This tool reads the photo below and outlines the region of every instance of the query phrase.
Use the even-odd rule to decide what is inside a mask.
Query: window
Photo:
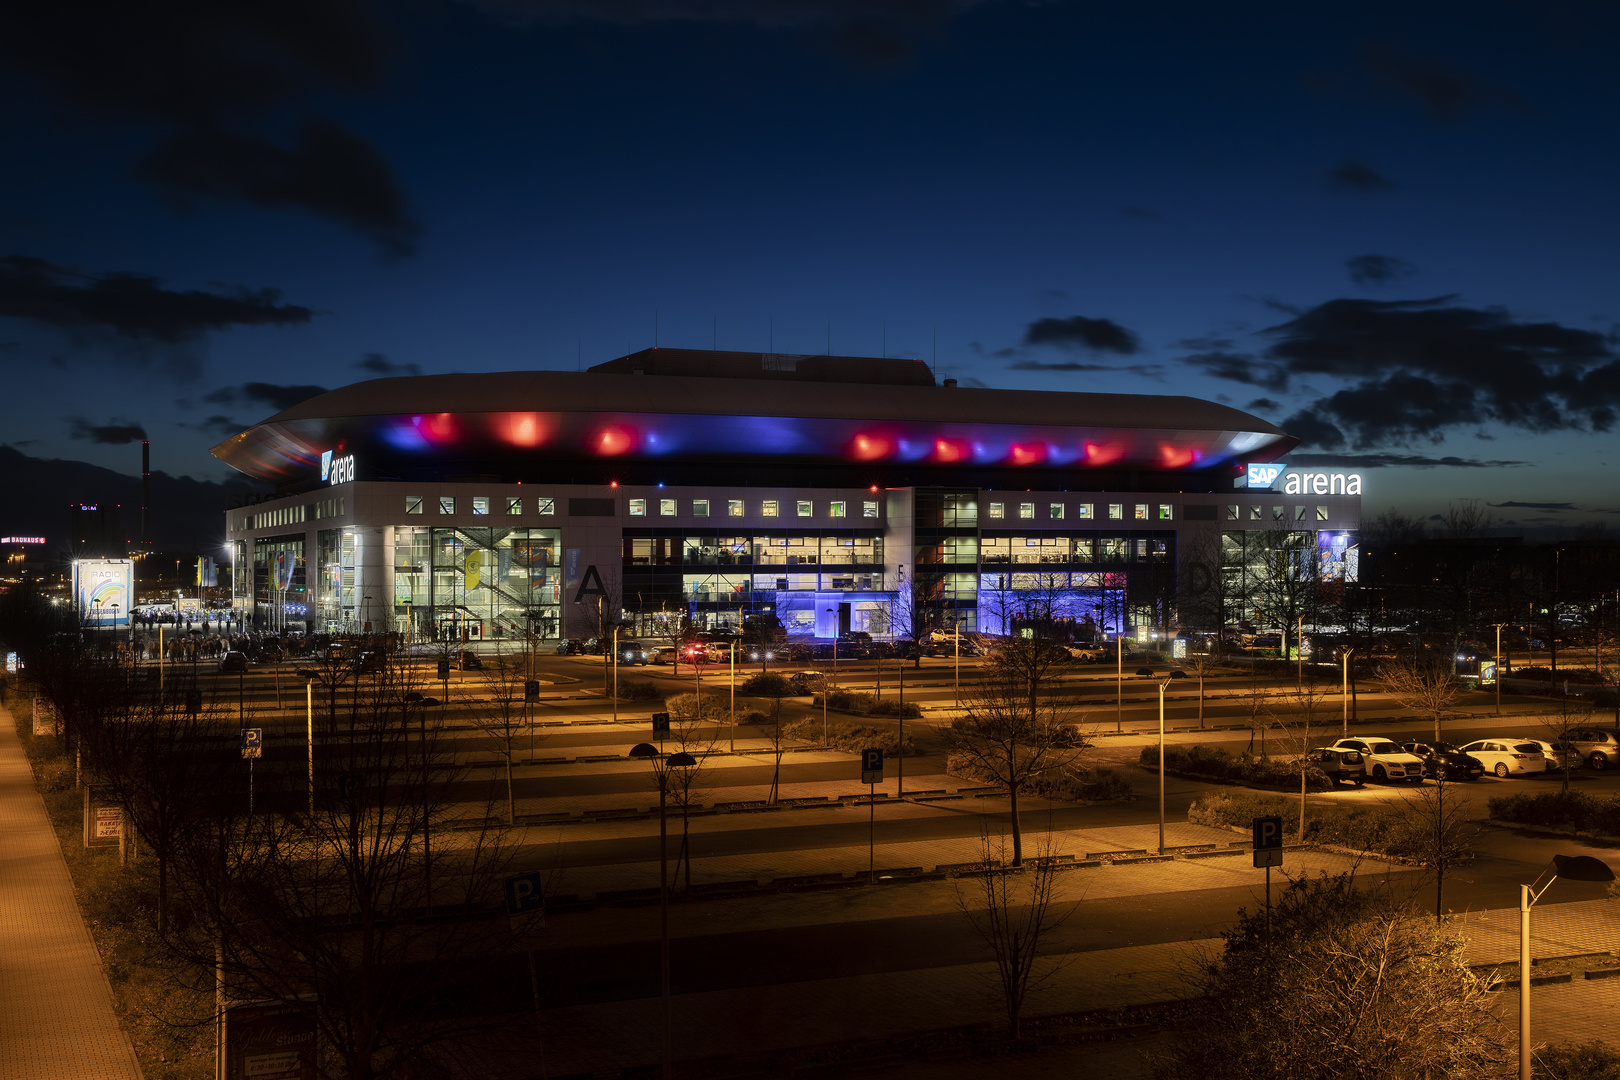
[[[1172,505],[1166,504],[1160,504],[1158,508],[1158,520],[1173,520],[1173,509]]]
[[[487,496],[478,496],[472,498],[472,511],[475,516],[488,516],[490,501]]]
[[[1093,508],[1092,504],[1078,504],[1076,508],[1076,517],[1085,520],[1089,520],[1093,518]]]
[[[733,517],[744,517],[744,500],[728,500],[728,516]]]
[[[1134,504],[1134,520],[1149,520],[1149,508],[1148,504]]]
[[[1329,520],[1329,508],[1326,506],[1316,506],[1316,521],[1323,522]]]
[[[1262,507],[1253,504],[1250,508],[1249,519],[1253,521],[1258,521],[1262,519]]]
[[[1295,514],[1294,516],[1296,521],[1302,521],[1306,520],[1307,511],[1307,507],[1301,505],[1295,506]]]
[[[802,517],[809,517],[813,516],[813,503],[809,500],[798,500],[796,504],[797,512],[797,516]]]
[[[1083,562],[1091,562],[1094,557],[1094,541],[1090,538],[1076,538],[1072,541],[1074,561]]]
[[[1123,520],[1123,504],[1109,504],[1108,511],[1108,520]]]
[[[537,513],[541,515],[555,515],[555,498],[542,497],[537,499]]]
[[[692,513],[694,517],[709,517],[709,500],[705,499],[695,499],[692,503]]]
[[[660,516],[676,516],[677,512],[677,500],[673,498],[659,499]]]
[[[1237,505],[1229,505],[1227,507],[1226,520],[1233,521],[1239,520],[1241,507]]]
[[[1019,503],[1019,519],[1028,520],[1032,520],[1035,515],[1035,504],[1031,503]]]
[[[878,503],[875,501],[863,501],[863,510],[862,514],[863,518],[869,518],[874,519],[878,517]]]
[[[522,496],[510,496],[506,498],[506,513],[510,516],[521,515],[522,511]]]
[[[1060,503],[1051,503],[1049,506],[1049,517],[1053,520],[1061,520],[1064,516],[1064,504]]]
[[[842,500],[834,500],[829,503],[829,517],[836,518],[842,518],[846,516],[846,503]]]
[[[1285,514],[1285,507],[1280,505],[1272,507],[1272,519],[1279,521],[1284,520]]]
[[[405,500],[406,507],[404,511],[408,514],[418,515],[423,514],[423,506],[424,500],[423,496],[417,495],[406,495]]]
[[[646,515],[646,499],[630,499],[628,502],[628,510],[629,516],[641,517]]]
[[[1004,519],[1005,515],[1005,504],[998,502],[993,502],[988,504],[988,518],[993,519]]]
[[[454,496],[442,496],[439,497],[439,513],[442,515],[453,515],[456,511],[455,505],[456,501]]]
[[[767,517],[774,518],[779,516],[779,500],[765,500],[762,502],[761,513],[763,517]]]

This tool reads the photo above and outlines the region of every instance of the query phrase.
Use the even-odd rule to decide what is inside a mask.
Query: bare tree
[[[1018,797],[1033,782],[1059,774],[1079,756],[1084,744],[1077,727],[1079,717],[1070,704],[1054,695],[1039,695],[1038,658],[1029,655],[1022,661],[1004,661],[1000,651],[983,668],[980,680],[964,692],[964,714],[941,731],[954,758],[953,769],[1005,789],[1009,797],[1014,866],[1022,865],[1022,842]]]
[[[1447,874],[1454,866],[1472,857],[1471,840],[1481,828],[1469,821],[1466,802],[1453,794],[1442,763],[1437,761],[1435,784],[1422,784],[1407,802],[1414,819],[1412,847],[1420,864],[1432,872],[1435,878],[1435,919],[1441,922],[1444,914],[1444,885]]]
[[[1009,1039],[1016,1040],[1020,1033],[1021,1016],[1030,993],[1055,976],[1066,965],[1057,958],[1041,955],[1041,946],[1073,913],[1077,906],[1057,903],[1057,854],[1048,840],[1030,866],[1007,863],[1007,840],[1003,833],[992,838],[987,832],[981,838],[981,861],[966,878],[954,879],[954,901],[976,935],[989,949],[996,965],[996,981],[1003,1000]]]
[[[1306,824],[1309,777],[1313,764],[1309,755],[1313,742],[1320,737],[1312,733],[1319,727],[1318,720],[1328,694],[1327,688],[1317,685],[1312,678],[1287,695],[1294,707],[1288,711],[1276,714],[1284,752],[1293,756],[1300,780],[1299,793],[1298,837],[1303,843]]]
[[[1477,539],[1488,535],[1494,526],[1494,516],[1488,508],[1488,504],[1483,499],[1458,499],[1451,501],[1438,527],[1440,535],[1447,539]]]
[[[704,767],[708,757],[717,751],[719,724],[726,713],[714,698],[700,700],[694,695],[678,695],[667,702],[671,717],[670,738],[674,745],[670,753],[685,752],[695,759],[697,765],[669,768],[667,794],[681,813],[681,840],[672,877],[680,876],[684,866],[685,892],[691,893],[691,858],[689,834],[689,820],[692,809],[701,808],[702,800],[709,794],[700,786],[708,771]]]
[[[1180,666],[1191,676],[1197,678],[1199,687],[1198,706],[1199,728],[1205,728],[1205,679],[1215,673],[1221,664],[1216,653],[1188,653]]]
[[[1447,659],[1420,651],[1408,652],[1384,662],[1380,672],[1386,688],[1403,706],[1417,711],[1433,720],[1433,738],[1440,740],[1440,721],[1461,697],[1463,685],[1453,671],[1453,664]]]
[[[745,695],[765,698],[770,704],[769,716],[773,753],[773,773],[767,801],[771,805],[775,805],[779,798],[779,790],[781,766],[784,751],[783,708],[784,700],[793,695],[793,688],[789,680],[781,674],[763,672],[748,679],[740,689]],[[821,691],[824,696],[829,692],[829,688],[824,684]]]
[[[506,657],[498,655],[490,662],[485,664],[480,672],[483,696],[473,702],[469,715],[470,722],[491,740],[504,765],[506,796],[506,822],[515,825],[515,800],[514,769],[519,740],[528,735],[532,746],[533,734],[525,710],[525,670],[515,663],[509,663]]]

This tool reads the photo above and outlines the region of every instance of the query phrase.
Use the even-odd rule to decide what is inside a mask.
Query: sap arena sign
[[[1273,490],[1290,495],[1361,495],[1363,491],[1363,477],[1358,473],[1294,471],[1287,464],[1273,463],[1252,463],[1245,466],[1249,490]]]
[[[336,459],[332,451],[324,451],[321,458],[321,480],[334,486],[353,481],[355,477],[355,458],[352,454]]]

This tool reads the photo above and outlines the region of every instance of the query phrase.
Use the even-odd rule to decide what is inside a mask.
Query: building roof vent
[[[958,384],[957,380],[954,378],[947,378],[943,380],[943,386],[946,388],[956,388]]]

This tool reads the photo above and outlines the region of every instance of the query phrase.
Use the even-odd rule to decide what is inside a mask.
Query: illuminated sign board
[[[73,562],[73,589],[80,618],[87,627],[112,629],[129,627],[133,597],[133,562],[126,559],[86,559]]]
[[[321,480],[334,486],[353,481],[355,474],[355,456],[334,457],[333,451],[324,451],[321,456]]]
[[[1291,495],[1361,495],[1363,491],[1363,479],[1360,473],[1294,471],[1288,465],[1279,463],[1251,463],[1246,465],[1247,484],[1250,490],[1272,490]]]
[[[0,544],[43,545],[47,543],[47,539],[42,536],[6,536],[0,538]]]
[[[1246,466],[1247,482],[1248,487],[1252,489],[1266,489],[1271,487],[1281,475],[1287,471],[1287,465],[1276,463],[1251,463]]]

